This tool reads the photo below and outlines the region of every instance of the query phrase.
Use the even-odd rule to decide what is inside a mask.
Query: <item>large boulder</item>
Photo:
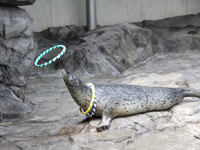
[[[30,5],[35,4],[33,3],[37,0],[1,0],[0,3],[0,5],[3,5],[16,6]]]
[[[63,63],[65,68],[69,69],[74,72],[81,73],[85,73],[97,76],[115,76],[119,75],[128,69],[141,62],[145,61],[148,57],[153,55],[153,52],[151,42],[151,31],[147,30],[148,29],[143,29],[132,24],[126,23],[122,23],[113,26],[103,27],[96,30],[90,32],[84,37],[82,39],[84,42],[72,50],[71,49],[68,51],[74,51],[70,53],[67,53],[71,55],[66,55],[60,60],[66,60]],[[74,57],[74,60],[70,59]]]
[[[1,103],[7,105],[1,105],[1,109],[5,112],[0,112],[2,113],[12,111],[13,107],[15,107],[16,111],[13,115],[17,116],[21,114],[23,110],[19,104],[23,105],[24,111],[27,111],[29,108],[22,103],[24,99],[24,90],[33,66],[33,62],[36,54],[37,47],[33,39],[33,33],[32,20],[26,11],[22,9],[15,7],[0,6],[0,84],[0,93],[4,93],[3,95],[0,95]],[[12,118],[12,113],[8,113],[10,114],[4,116],[11,116]],[[8,101],[7,97],[13,97]],[[7,111],[2,107],[6,106]],[[19,114],[16,113],[19,107]],[[5,96],[5,91],[8,91]],[[13,96],[13,92],[15,95],[17,96]],[[19,99],[21,99],[21,103]]]
[[[152,31],[152,43],[154,51],[160,53],[174,52],[181,51],[191,50],[195,50],[200,48],[200,29],[199,31],[200,23],[200,13],[199,13],[195,15],[189,15],[181,16],[154,21],[148,20],[146,20],[141,23],[137,23],[135,24],[143,28],[148,29]]]

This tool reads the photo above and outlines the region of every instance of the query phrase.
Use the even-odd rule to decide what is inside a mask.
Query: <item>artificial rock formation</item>
[[[73,49],[70,55],[74,57],[73,68],[70,68],[71,61],[67,55],[62,58],[66,60],[64,64],[65,64],[64,68],[69,68],[76,72],[85,72],[88,74],[92,74],[96,76],[115,76],[119,75],[136,64],[140,62],[145,61],[148,57],[153,55],[153,52],[151,44],[151,32],[148,30],[140,28],[132,24],[126,23],[122,23],[117,25],[105,27],[100,28],[94,31],[88,33],[88,35],[84,36],[82,39],[84,42],[77,47]]]
[[[26,90],[26,101],[30,103],[33,107],[31,115],[27,119],[23,119],[17,122],[4,122],[0,124],[0,149],[33,150],[37,149],[48,150],[52,149],[55,150],[102,150],[106,149],[123,150],[145,150],[167,150],[171,149],[176,150],[180,150],[199,149],[200,145],[200,121],[200,102],[198,98],[186,98],[180,103],[167,110],[161,111],[156,111],[124,117],[114,118],[111,124],[109,130],[102,132],[96,132],[96,127],[101,119],[99,118],[93,118],[89,121],[81,122],[87,117],[79,112],[78,106],[71,97],[63,81],[61,72],[56,74],[48,73],[48,77],[43,73],[39,73],[37,79],[30,80]],[[118,84],[133,84],[149,86],[187,87],[189,83],[191,88],[200,89],[200,62],[199,64],[200,55],[199,51],[187,53],[182,53],[170,55],[168,54],[155,57],[154,60],[147,64],[129,71],[129,75],[116,78],[97,78],[81,79],[86,83],[90,82],[95,85]]]
[[[33,35],[32,20],[26,11],[22,9],[15,7],[0,6],[0,65],[0,97],[1,103],[0,111],[2,118],[23,116],[24,112],[29,112],[30,110],[26,105],[21,102],[24,100],[24,93],[25,87],[32,69],[36,51],[37,47],[33,39]],[[14,107],[15,112],[11,113]],[[13,97],[8,100],[6,100],[10,97]]]
[[[39,44],[39,49],[37,56],[48,47],[44,48],[46,45],[52,46],[52,44],[65,44],[67,48],[67,52],[61,58],[58,62],[53,64],[55,68],[60,67],[66,68],[70,71],[80,75],[93,76],[117,76],[119,75],[136,64],[145,61],[148,57],[153,55],[153,51],[151,43],[151,31],[146,29],[141,28],[129,23],[123,23],[111,26],[101,27],[93,31],[84,32],[84,28],[80,28],[72,26],[66,27],[54,28],[50,28],[42,32],[41,35],[36,34],[36,39]],[[42,63],[50,59],[57,54],[55,52],[43,58],[40,63]],[[57,43],[55,41],[57,39]]]
[[[146,20],[141,23],[137,23],[135,24],[143,28],[148,29],[152,31],[152,34],[151,39],[154,51],[158,53],[176,52],[179,51],[192,50],[199,49],[200,47],[200,29],[199,31],[200,23],[200,13],[196,14],[181,16],[154,21],[148,20]]]
[[[200,47],[200,29],[199,31],[200,23],[200,12],[199,14],[174,17],[155,21],[149,21],[147,20],[140,23],[122,23],[110,26],[99,27],[92,31],[86,32],[85,27],[70,26],[56,27],[50,28],[39,33],[35,33],[36,37],[35,39],[39,45],[39,50],[36,55],[38,55],[49,47],[59,44],[67,45],[67,52],[57,62],[47,67],[51,70],[59,68],[65,68],[78,75],[93,76],[116,76],[120,75],[129,69],[142,62],[146,61],[148,57],[158,53],[159,54],[163,53],[183,51],[199,49]],[[58,50],[44,57],[39,63],[43,63],[54,57],[61,51]]]
[[[185,25],[175,29],[180,31],[173,33],[167,25],[162,28],[162,20],[160,25],[155,23],[153,31],[153,25],[143,26],[150,29],[143,29],[128,23],[105,27],[100,27],[94,31],[86,33],[83,27],[69,26],[64,27],[50,28],[40,33],[35,33],[39,48],[37,56],[49,47],[59,44],[63,44],[67,46],[68,51],[56,62],[44,68],[39,68],[40,70],[31,76],[33,80],[30,81],[26,89],[26,100],[32,108],[32,114],[26,119],[19,120],[18,122],[3,122],[0,126],[0,149],[32,150],[39,149],[49,150],[50,149],[71,149],[75,150],[96,149],[106,149],[129,150],[135,149],[139,150],[172,149],[178,150],[183,149],[199,149],[200,145],[200,103],[198,98],[186,98],[180,103],[167,110],[161,111],[155,111],[147,113],[139,114],[127,117],[115,118],[112,122],[108,131],[98,133],[95,128],[101,120],[92,118],[92,121],[80,122],[86,117],[79,112],[78,107],[70,95],[62,79],[62,75],[59,71],[55,73],[49,72],[45,74],[41,71],[48,68],[51,70],[61,66],[77,73],[97,75],[103,72],[101,69],[90,72],[86,65],[87,63],[92,68],[96,62],[95,58],[102,56],[100,61],[105,60],[111,64],[110,62],[121,60],[116,56],[122,56],[129,52],[131,48],[127,50],[123,50],[123,55],[118,51],[123,47],[128,46],[133,47],[133,52],[140,55],[150,44],[153,51],[150,49],[150,54],[168,52],[175,50],[181,50],[198,49],[198,42],[193,42],[198,38],[199,32],[190,32],[178,33],[178,32],[188,28],[187,24],[192,22],[185,22]],[[200,89],[200,62],[199,64],[200,55],[199,51],[192,51],[185,53],[174,53],[162,55],[156,55],[145,64],[123,73],[123,75],[117,78],[80,78],[86,83],[90,82],[95,85],[100,84],[133,84],[149,86],[188,87],[196,89]],[[55,50],[45,56],[39,63],[43,63],[60,52]],[[175,37],[173,49],[166,49],[165,41],[169,41],[171,37]],[[192,44],[186,40],[183,43],[182,49],[179,46],[178,39],[184,39],[184,37],[191,38]],[[105,68],[107,75],[115,75],[120,73],[110,73],[112,70]],[[198,15],[189,15],[188,17],[196,17],[198,22]],[[112,66],[116,67],[120,71],[119,67],[112,62]],[[141,38],[147,34],[149,39]],[[179,20],[179,16],[171,19]],[[138,29],[143,35],[137,34]],[[135,46],[139,52],[134,52]],[[141,57],[143,61],[147,56]],[[166,36],[169,31],[171,36]],[[104,48],[99,50],[99,45]],[[187,48],[187,44],[192,46]],[[104,61],[99,63],[103,65]],[[120,44],[116,46],[118,41]],[[135,61],[136,65],[139,61]],[[196,29],[198,30],[198,23]],[[129,41],[130,39],[135,41]]]

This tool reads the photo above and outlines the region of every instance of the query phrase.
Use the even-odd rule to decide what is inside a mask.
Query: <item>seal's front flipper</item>
[[[97,132],[101,132],[107,130],[108,130],[110,124],[113,117],[111,112],[103,111],[102,115],[102,119],[100,123],[97,127]]]

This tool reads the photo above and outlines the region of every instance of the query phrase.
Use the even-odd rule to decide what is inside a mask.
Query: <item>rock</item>
[[[68,61],[64,62],[64,67],[69,69],[73,72],[95,75],[96,76],[115,76],[119,75],[136,64],[146,60],[148,57],[153,55],[153,51],[151,47],[151,40],[150,42],[151,33],[149,30],[145,30],[134,25],[127,23],[124,23],[112,26],[104,27],[88,33],[88,36],[83,37],[84,42],[80,45],[74,49],[74,53],[70,55],[74,58],[74,64],[73,68],[70,68],[72,62]],[[63,59],[67,60],[69,56],[65,55],[61,60]]]
[[[159,87],[176,87],[174,88],[183,87],[189,87],[189,84],[187,79],[181,74],[167,74],[149,73],[150,74],[142,73],[138,73],[136,74],[127,76],[125,80],[120,79],[116,80],[113,82],[107,84],[116,84],[118,83],[132,85],[150,86]]]
[[[151,31],[142,29],[127,23],[114,26],[101,27],[94,31],[85,33],[83,28],[79,29],[73,26],[73,33],[65,27],[51,28],[41,33],[35,34],[40,42],[38,54],[55,44],[67,44],[69,51],[57,62],[36,72],[32,74],[32,79],[26,88],[26,101],[33,110],[29,117],[16,122],[2,122],[0,125],[0,147],[7,149],[22,149],[26,150],[43,149],[60,149],[75,149],[79,150],[90,149],[115,149],[119,150],[124,149],[178,149],[199,149],[200,143],[199,141],[200,137],[199,131],[200,123],[200,106],[199,99],[195,98],[186,98],[181,102],[170,109],[162,111],[156,111],[124,117],[115,118],[112,122],[109,130],[101,133],[97,133],[95,128],[101,119],[93,117],[91,121],[80,122],[86,117],[79,112],[77,106],[71,97],[64,83],[61,78],[61,73],[53,71],[59,67],[65,67],[78,74],[86,83],[91,82],[95,84],[136,84],[148,86],[189,87],[189,83],[191,88],[200,89],[200,65],[199,60],[200,58],[199,51],[193,51],[182,53],[174,53],[162,55],[155,55],[148,63],[140,65],[131,70],[126,71],[122,76],[111,78],[82,78],[82,75],[97,76],[102,72],[110,72],[114,67],[116,71],[108,76],[114,76],[121,73],[120,63],[110,63],[118,60],[117,55],[125,59],[126,52],[132,52],[129,47],[135,48],[139,45],[145,45],[145,36],[137,35],[137,30],[141,31],[144,35],[149,34],[149,38],[150,44],[154,50],[151,54],[164,52],[161,41],[158,46],[155,43],[151,44]],[[90,73],[87,65],[95,69],[92,64],[98,64],[94,58],[98,59],[99,56],[103,62],[99,65],[105,64],[105,58],[111,67],[110,71],[108,67],[104,70],[94,70]],[[40,63],[49,60],[49,58],[59,53],[55,51],[46,56]],[[24,93],[21,89],[13,85],[8,87],[17,93]],[[185,28],[184,23],[178,22],[181,28]],[[139,54],[142,49],[138,48],[134,54]],[[104,32],[99,31],[104,31],[111,34],[105,38]],[[70,40],[66,42],[67,35],[72,35]],[[131,35],[142,39],[136,38],[131,42]],[[105,51],[99,50],[99,45],[104,47]],[[199,23],[194,20],[189,21],[196,25]],[[102,46],[99,39],[105,39]],[[49,72],[42,73],[47,67]],[[115,40],[120,43],[118,49]],[[119,37],[118,32],[125,37]],[[159,26],[163,26],[160,22]]]
[[[35,32],[34,35],[34,40],[38,43],[38,47],[39,51],[38,53],[43,51],[39,50],[43,48],[47,49],[48,48],[51,46],[55,46],[56,44],[60,44],[65,45],[68,47],[70,47],[72,45],[76,46],[80,44],[81,42],[80,37],[81,37],[86,33],[86,29],[83,27],[81,27],[73,25],[67,25],[69,26],[55,27],[49,27],[48,29],[44,30],[41,32]]]
[[[195,124],[192,124],[188,125],[184,128],[179,128],[174,131],[175,130],[170,131],[158,132],[154,132],[154,131],[142,134],[137,137],[134,142],[127,144],[127,146],[123,149],[128,150],[132,150],[134,146],[134,148],[136,150],[153,150],[166,149],[164,150],[171,149],[175,150],[186,149],[191,149],[191,147],[196,147],[196,149],[198,149],[200,145],[199,139],[198,138],[198,134],[200,131],[199,129],[200,125]]]
[[[199,37],[200,31],[199,32],[200,23],[200,13],[199,13],[195,15],[189,15],[181,16],[170,18],[154,21],[146,20],[141,23],[137,24],[137,25],[150,30],[152,31],[152,42],[154,51],[158,53],[162,53],[173,52],[191,50],[199,49],[200,47],[200,42],[199,44],[200,36]]]
[[[48,67],[51,70],[55,70],[59,68],[65,68],[72,72],[81,76],[118,76],[130,69],[148,60],[149,57],[157,53],[159,54],[171,52],[177,52],[182,51],[195,50],[200,48],[199,40],[200,40],[199,32],[200,22],[200,13],[195,15],[186,15],[154,21],[146,20],[140,23],[123,23],[111,26],[100,27],[87,33],[84,27],[71,26],[57,27],[50,28],[39,33],[35,33],[39,45],[39,49],[37,56],[42,52],[50,47],[58,44],[62,44],[66,45],[68,50],[60,60]],[[56,56],[61,51],[57,49],[57,51],[46,56],[39,63],[43,63]],[[47,68],[43,69],[47,71]]]
[[[3,5],[16,6],[30,5],[35,4],[33,3],[37,0],[1,0],[0,3],[0,5]]]
[[[26,113],[28,109],[22,102],[25,98],[24,90],[28,80],[33,67],[33,64],[37,48],[37,47],[33,39],[33,31],[32,20],[26,11],[22,9],[15,7],[0,6],[0,15],[1,13],[0,22],[1,22],[0,29],[0,84],[0,89],[4,94],[1,100],[3,105],[1,106],[4,114],[4,117],[9,116],[21,116],[22,112]],[[8,91],[9,87],[9,91],[7,96],[12,98],[8,100],[7,99],[3,89]],[[16,96],[12,96],[14,92]],[[20,112],[17,115],[17,110]],[[14,91],[12,94],[11,90]],[[20,102],[19,98],[22,100]],[[8,111],[10,108],[10,112]]]
[[[61,68],[66,68],[70,71],[80,75],[91,76],[117,76],[119,75],[128,69],[141,62],[145,61],[148,57],[153,55],[153,52],[151,42],[151,32],[148,30],[140,28],[132,24],[126,23],[122,23],[116,25],[104,27],[99,27],[98,29],[86,33],[81,30],[77,28],[74,31],[74,36],[72,31],[70,35],[66,27],[58,28],[51,28],[47,31],[44,31],[40,34],[47,38],[46,35],[52,39],[56,39],[59,41],[68,40],[70,36],[73,40],[78,41],[69,48],[67,43],[68,50],[61,58],[57,63],[54,63],[54,68],[60,67]],[[55,52],[48,56],[44,57],[40,64],[50,59],[52,59],[52,55],[54,56],[58,54]],[[43,51],[46,49],[41,49],[38,53],[38,55]],[[65,44],[66,41],[62,43]],[[66,32],[66,35],[63,34]]]
[[[124,117],[114,118],[112,122],[109,130],[101,133],[96,132],[95,126],[99,123],[100,118],[93,118],[89,121],[81,122],[86,117],[80,113],[76,104],[70,95],[62,79],[61,71],[51,72],[45,74],[37,71],[38,78],[34,78],[28,82],[26,89],[26,101],[32,109],[32,111],[28,118],[21,119],[16,122],[4,122],[0,123],[0,147],[6,149],[14,149],[33,150],[38,149],[47,150],[51,149],[58,150],[73,149],[71,150],[98,149],[115,149],[117,150],[142,149],[199,149],[200,130],[199,116],[200,108],[199,99],[195,98],[185,98],[182,102],[167,110],[161,111],[156,111],[140,114]],[[170,85],[171,87],[186,86],[189,82],[191,88],[200,89],[200,62],[199,64],[200,54],[198,50],[186,53],[179,53],[171,55],[167,54],[154,57],[155,60],[129,71],[129,75],[126,75],[115,78],[81,78],[86,83],[90,82],[94,84],[135,84],[133,83],[149,86],[161,86]],[[160,71],[162,69],[162,73],[156,73]],[[178,83],[185,83],[183,84],[176,84]]]
[[[31,111],[29,107],[25,104],[17,97],[16,96],[8,87],[3,84],[0,84],[0,121],[5,121],[5,119],[13,119],[20,118],[28,116],[28,115]]]
[[[177,87],[175,88],[182,87],[189,87],[189,84],[186,78],[181,74],[169,74],[165,75],[153,73],[149,74],[140,73],[138,74],[127,77],[127,80],[121,83],[126,84],[139,85],[146,86],[163,87]]]

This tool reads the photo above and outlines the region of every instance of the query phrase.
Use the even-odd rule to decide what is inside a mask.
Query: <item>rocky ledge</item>
[[[200,102],[198,98],[185,98],[182,102],[168,110],[162,111],[157,111],[125,117],[115,118],[112,122],[109,130],[101,133],[96,132],[95,126],[99,123],[100,118],[94,118],[87,122],[80,122],[86,117],[79,112],[77,106],[71,97],[62,79],[61,72],[57,71],[56,73],[40,74],[34,75],[33,73],[26,90],[26,103],[32,108],[32,112],[29,117],[16,122],[9,122],[3,121],[0,125],[0,146],[2,150],[12,149],[17,150],[33,150],[37,149],[48,150],[63,150],[67,149],[72,150],[83,150],[87,149],[96,150],[107,149],[126,150],[130,150],[134,149],[139,150],[172,149],[176,150],[185,149],[199,149],[200,145]],[[89,78],[81,79],[86,83],[91,82],[96,85],[99,84],[133,84],[149,86],[187,87],[200,89],[200,65],[199,61],[200,57],[199,51],[192,51],[186,53],[168,54],[155,56],[153,59],[149,59],[146,64],[141,65],[134,69],[126,72],[123,76],[115,78]]]

